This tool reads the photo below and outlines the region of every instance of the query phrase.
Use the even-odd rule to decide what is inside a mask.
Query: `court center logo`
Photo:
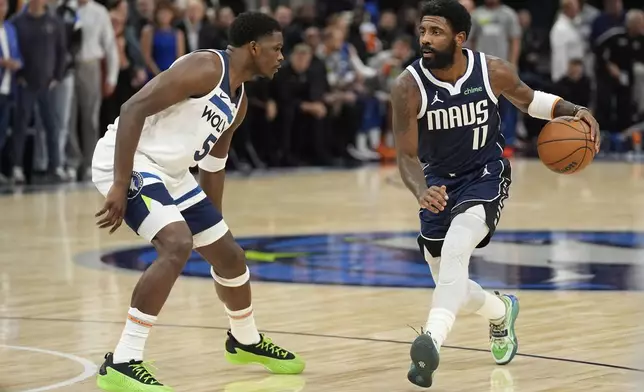
[[[144,178],[139,172],[133,171],[132,174],[130,183],[127,195],[128,199],[133,199],[137,197],[140,193],[144,185]]]
[[[488,289],[553,290],[639,290],[643,281],[640,267],[644,251],[644,233],[624,232],[561,232],[539,231],[498,231],[489,246],[475,251],[470,263],[470,277]],[[428,288],[436,286],[416,241],[417,232],[381,232],[374,233],[330,234],[242,238],[237,241],[245,249],[253,280],[290,283],[392,287]],[[149,246],[110,253],[102,256],[102,262],[116,267],[144,271],[157,257],[155,249]],[[210,266],[194,251],[182,274],[210,279]]]

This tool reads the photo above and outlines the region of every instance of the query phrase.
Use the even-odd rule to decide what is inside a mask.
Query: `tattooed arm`
[[[587,123],[591,130],[591,138],[595,143],[596,152],[599,152],[600,144],[600,138],[599,125],[588,109],[557,97],[553,105],[543,108],[544,96],[548,96],[545,102],[547,105],[554,96],[533,90],[521,80],[513,66],[509,63],[503,60],[491,56],[487,56],[487,64],[489,72],[489,77],[492,88],[496,96],[502,95],[509,100],[512,104],[525,113],[537,118],[548,119],[564,116],[570,116],[575,117]]]
[[[420,107],[420,93],[416,82],[408,71],[404,71],[397,79],[391,91],[391,100],[393,111],[393,131],[395,139],[398,166],[401,177],[405,185],[416,197],[421,207],[436,213],[443,210],[446,204],[447,196],[445,187],[439,187],[433,186],[428,189],[423,171],[417,156],[418,140],[417,113]]]

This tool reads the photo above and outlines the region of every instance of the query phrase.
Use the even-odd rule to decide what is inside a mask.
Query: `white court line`
[[[92,376],[96,373],[97,367],[94,363],[86,359],[73,355],[60,352],[41,349],[29,347],[4,345],[0,344],[0,348],[6,348],[14,350],[28,351],[55,356],[67,359],[81,364],[84,368],[83,372],[77,376],[73,378],[57,383],[33,389],[26,390],[20,392],[39,392],[52,390],[72,385],[80,382]]]

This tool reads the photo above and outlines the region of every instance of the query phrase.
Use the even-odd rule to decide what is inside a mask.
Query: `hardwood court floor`
[[[409,344],[416,334],[408,325],[419,328],[425,321],[431,296],[431,289],[264,282],[254,282],[253,290],[257,324],[277,342],[307,358],[307,368],[302,376],[270,376],[261,368],[235,367],[224,362],[223,349],[227,321],[209,280],[197,277],[180,278],[147,344],[146,357],[157,361],[159,378],[180,391],[282,391],[421,391],[406,380]],[[47,192],[15,194],[0,198],[0,392],[15,392],[56,390],[74,392],[97,391],[92,373],[119,338],[131,294],[139,273],[100,264],[98,253],[147,245],[123,227],[113,237],[95,229],[93,216],[103,202],[95,189],[81,187]],[[643,295],[637,291],[585,290],[512,290],[521,300],[521,314],[518,321],[519,355],[509,366],[497,367],[487,351],[487,324],[476,316],[460,316],[445,345],[433,391],[637,391],[635,380],[643,374],[628,368],[644,368]],[[400,185],[394,168],[367,168],[354,171],[295,173],[245,179],[232,177],[226,184],[224,214],[229,225],[237,237],[376,232],[408,232],[418,229],[415,199]],[[576,176],[560,176],[550,173],[537,162],[514,161],[512,190],[500,224],[500,230],[575,230],[630,233],[644,230],[644,171],[641,165],[597,162]],[[600,256],[610,264],[610,252],[597,248],[571,248],[563,243],[545,249],[555,260],[571,258],[590,265]],[[499,273],[527,279],[510,264],[526,263],[525,257],[509,248],[505,264],[495,264]],[[594,270],[600,281],[610,283],[614,269]],[[360,271],[362,254],[355,254],[353,271]],[[636,248],[630,262],[639,264],[641,251]],[[636,270],[629,270],[628,277],[633,284]]]

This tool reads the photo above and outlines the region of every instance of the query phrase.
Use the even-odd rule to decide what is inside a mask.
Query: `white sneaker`
[[[27,181],[26,180],[23,170],[21,167],[14,167],[13,169],[12,178],[13,182],[17,184],[23,184]]]

